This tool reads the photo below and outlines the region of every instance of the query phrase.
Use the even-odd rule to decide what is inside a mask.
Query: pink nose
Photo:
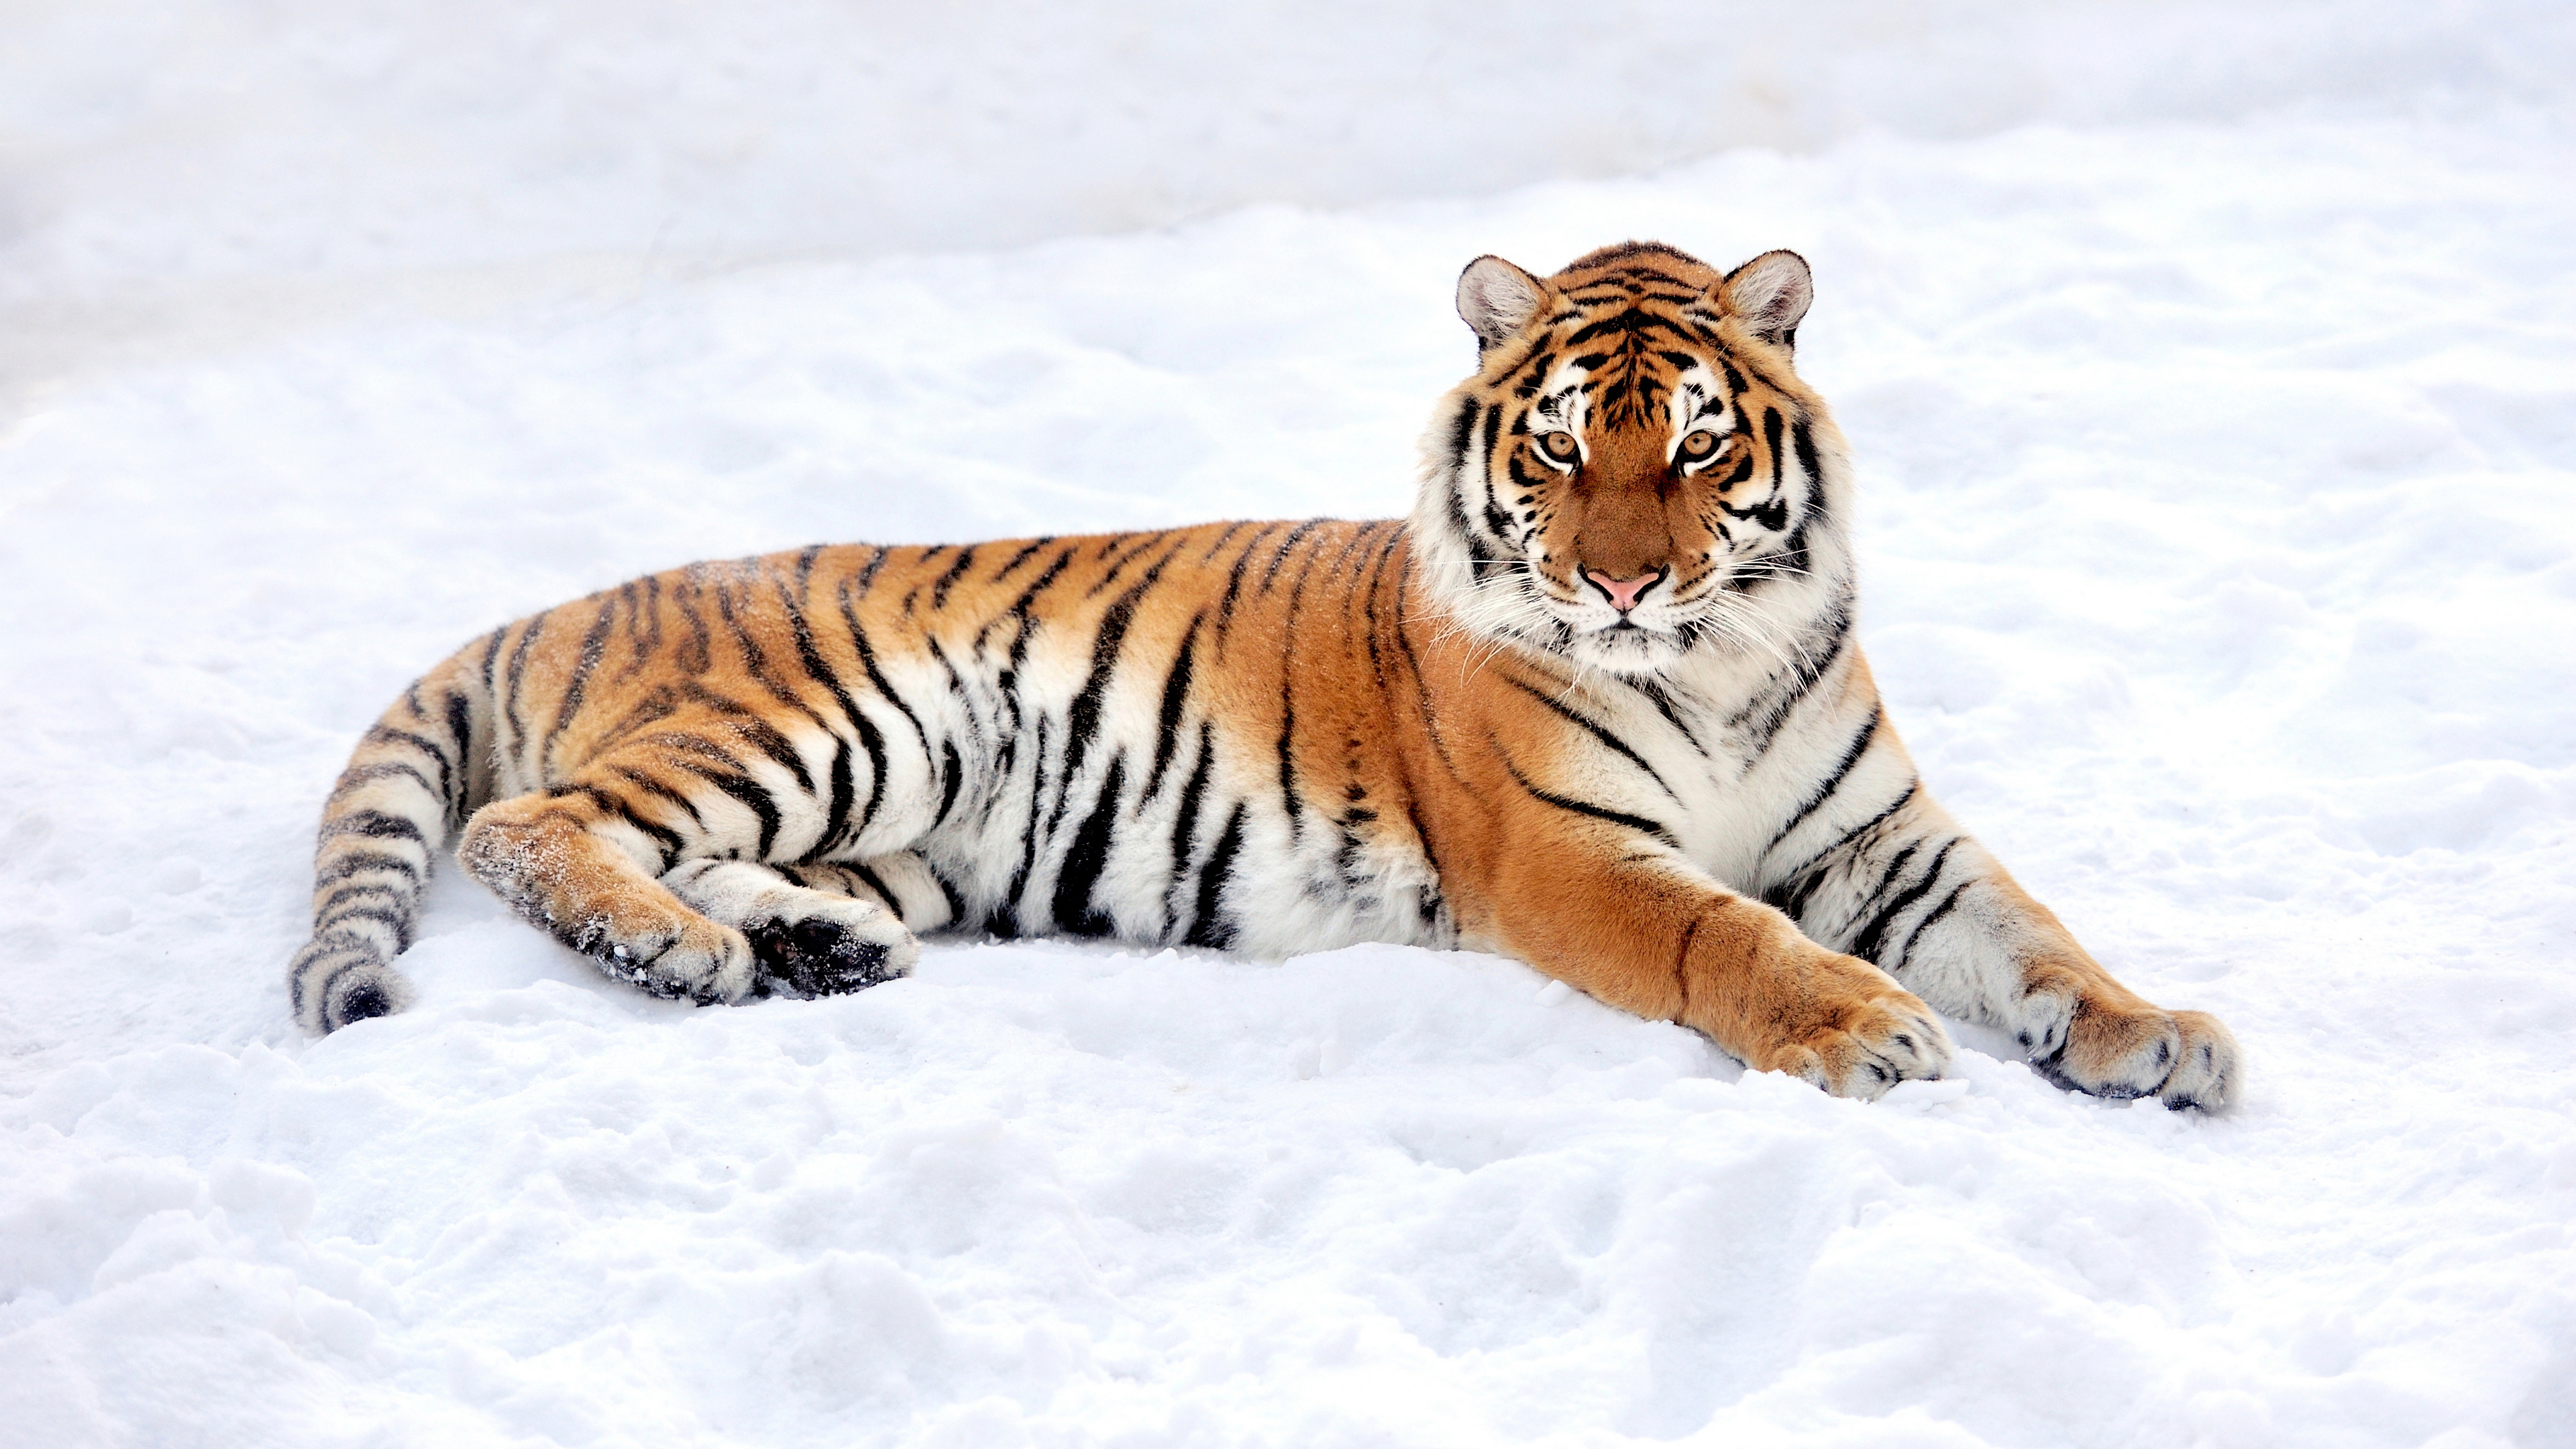
[[[1629,580],[1617,580],[1600,570],[1586,570],[1585,576],[1606,592],[1615,608],[1624,614],[1636,608],[1641,593],[1664,577],[1661,570]]]

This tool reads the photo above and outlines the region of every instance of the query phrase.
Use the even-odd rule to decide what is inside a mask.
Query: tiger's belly
[[[1458,935],[1430,861],[1410,837],[1379,829],[1380,807],[1369,799],[1322,799],[1281,789],[1275,760],[1262,764],[1212,729],[1177,746],[1156,773],[1153,736],[1115,737],[1069,778],[1063,770],[1062,728],[1034,731],[1017,752],[977,739],[973,750],[1008,766],[913,846],[950,892],[956,927],[1009,937],[1056,935],[1232,950],[1272,959],[1366,942],[1452,947]]]

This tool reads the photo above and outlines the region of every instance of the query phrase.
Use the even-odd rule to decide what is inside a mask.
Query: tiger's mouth
[[[1640,620],[1632,614],[1623,614],[1607,622],[1576,622],[1569,619],[1565,652],[1577,661],[1615,673],[1632,675],[1657,672],[1679,660],[1686,648],[1686,632],[1656,621]]]

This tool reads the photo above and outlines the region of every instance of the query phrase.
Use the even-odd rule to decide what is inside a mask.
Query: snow
[[[0,79],[0,1029],[0,1443],[38,1445],[1871,1445],[2576,1445],[2576,730],[2576,221],[2566,14],[2547,7],[1963,7],[1940,24],[1858,4],[1739,16],[1641,6],[1629,41],[1571,44],[1538,10],[1302,8],[1274,46],[1144,8],[881,14],[811,8],[275,6],[194,15],[105,3],[26,16]],[[1959,1072],[1866,1106],[1832,1100],[1490,958],[1369,946],[1288,960],[933,939],[917,976],[847,998],[692,1011],[618,987],[445,872],[406,963],[420,1006],[314,1042],[288,1025],[281,969],[303,934],[311,822],[355,736],[405,681],[474,631],[652,567],[827,539],[926,540],[1408,506],[1413,437],[1472,351],[1447,295],[1459,265],[1488,250],[1540,269],[1633,234],[1729,261],[1790,245],[1817,267],[1800,368],[1836,407],[1859,462],[1866,645],[1893,714],[1941,797],[2133,987],[2228,1020],[2254,1064],[2249,1102],[2218,1119],[2062,1095],[1966,1026]],[[1729,81],[1697,108],[1653,90],[1692,53]],[[1552,82],[1591,104],[1561,131],[1527,97]]]

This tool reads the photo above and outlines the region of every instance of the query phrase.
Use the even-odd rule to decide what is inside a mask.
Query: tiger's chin
[[[1600,628],[1574,635],[1565,648],[1565,653],[1578,664],[1621,676],[1636,677],[1663,673],[1678,664],[1688,650],[1684,637],[1673,632],[1630,624]]]

